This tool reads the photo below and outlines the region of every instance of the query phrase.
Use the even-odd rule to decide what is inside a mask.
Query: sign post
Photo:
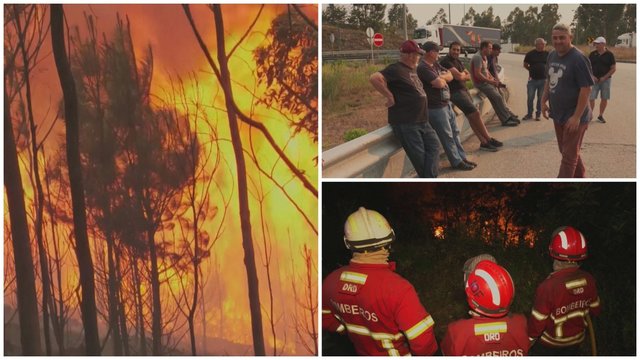
[[[370,27],[369,26],[366,30],[367,39],[371,47],[371,63],[373,63],[373,42],[374,30]]]

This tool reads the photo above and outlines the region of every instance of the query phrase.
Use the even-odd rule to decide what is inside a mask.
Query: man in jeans
[[[520,122],[516,115],[509,109],[504,99],[498,91],[498,86],[501,86],[500,82],[490,74],[488,70],[487,57],[492,51],[492,43],[486,40],[481,42],[480,52],[476,53],[472,58],[471,63],[471,78],[475,87],[488,97],[496,114],[500,120],[503,126],[517,126]]]
[[[548,119],[549,115],[553,120],[559,148],[562,158],[558,178],[585,178],[585,168],[580,156],[580,147],[591,116],[591,110],[588,103],[592,85],[594,84],[589,59],[571,44],[572,36],[568,27],[564,24],[556,24],[552,30],[552,43],[555,50],[550,53],[547,64],[545,88],[542,100],[542,108],[543,116]]]
[[[453,80],[448,83],[451,93],[451,102],[462,111],[469,121],[469,125],[480,142],[480,150],[495,152],[498,148],[503,146],[503,143],[490,136],[488,131],[482,120],[478,109],[474,106],[473,101],[466,87],[466,82],[470,79],[470,75],[460,60],[459,57],[461,50],[461,44],[456,41],[449,44],[449,54],[440,61],[440,65],[449,70],[453,76]]]
[[[416,71],[417,66],[421,56],[425,53],[414,40],[406,40],[400,48],[400,61],[390,65],[384,69],[371,75],[370,80],[375,89],[385,97],[388,110],[388,121],[420,178],[435,178],[438,174],[438,167],[439,145],[437,136],[434,130],[428,122],[427,103],[427,97]]]
[[[523,64],[524,68],[529,71],[529,79],[527,83],[527,113],[522,120],[531,120],[533,112],[533,101],[537,94],[537,98],[535,120],[539,121],[541,112],[541,98],[544,90],[545,78],[546,78],[545,71],[548,56],[549,52],[545,50],[546,41],[542,38],[537,38],[535,41],[535,49],[528,52],[525,56]]]
[[[437,62],[439,54],[439,45],[434,42],[429,41],[424,44],[423,48],[426,53],[423,59],[418,65],[417,72],[427,95],[427,100],[429,117],[429,121],[436,132],[452,168],[460,170],[472,170],[477,164],[466,159],[466,155],[459,137],[459,130],[456,123],[456,117],[450,102],[450,91],[446,81],[454,80],[451,72],[444,68]]]

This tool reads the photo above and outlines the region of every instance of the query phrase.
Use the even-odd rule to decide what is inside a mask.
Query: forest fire
[[[442,226],[436,226],[434,229],[434,237],[437,239],[443,240],[445,238],[444,231],[444,227]]]
[[[75,79],[80,122],[80,157],[82,161],[88,236],[95,282],[97,330],[106,355],[184,354],[211,355],[265,353],[271,355],[317,354],[317,281],[317,254],[317,90],[303,84],[317,83],[317,5],[64,5],[68,30],[69,64]],[[52,40],[49,30],[49,5],[5,5],[5,98],[10,106],[25,207],[37,298],[38,318],[43,347],[39,355],[85,354],[81,331],[73,332],[70,324],[82,322],[85,315],[79,290],[85,288],[76,252],[78,244],[73,232],[75,215],[67,169],[65,131],[66,117],[56,67],[51,56]],[[5,304],[12,309],[5,321],[17,312],[18,265],[14,263],[12,202],[4,201]],[[5,323],[5,354],[22,354],[17,322]],[[22,57],[21,35],[35,38]],[[253,254],[255,269],[244,265],[248,250]],[[219,75],[229,74],[228,87]],[[208,52],[198,44],[197,32]]]

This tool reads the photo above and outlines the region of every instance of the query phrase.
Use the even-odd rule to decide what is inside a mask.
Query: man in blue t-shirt
[[[585,177],[585,168],[580,156],[580,147],[591,117],[591,109],[589,105],[589,97],[593,83],[591,68],[588,58],[572,45],[571,41],[573,37],[566,25],[557,23],[552,30],[552,43],[555,50],[550,53],[547,63],[545,88],[542,100],[542,111],[545,118],[552,117],[562,159],[558,178],[580,178]]]

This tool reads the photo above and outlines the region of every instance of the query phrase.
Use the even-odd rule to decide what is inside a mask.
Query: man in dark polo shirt
[[[606,122],[603,115],[610,97],[611,78],[616,69],[616,61],[614,55],[606,47],[606,39],[602,36],[595,39],[593,43],[596,48],[597,49],[590,53],[589,58],[592,66],[592,70],[594,78],[594,85],[592,88],[590,96],[590,106],[593,112],[595,109],[595,100],[600,92],[601,100],[599,110],[599,115],[597,119],[602,123]]]
[[[535,120],[539,121],[541,113],[541,101],[546,77],[545,70],[549,53],[549,52],[545,50],[546,41],[542,38],[537,38],[535,41],[535,48],[527,53],[525,56],[523,64],[524,68],[529,71],[529,78],[527,84],[527,113],[523,118],[523,120],[531,120],[533,113],[533,101],[537,94],[536,111]]]
[[[385,97],[388,110],[388,121],[420,178],[437,178],[438,172],[439,140],[434,130],[428,122],[427,97],[416,71],[418,63],[424,52],[414,40],[406,40],[400,48],[400,61],[389,65],[384,69],[371,75],[370,81],[376,90]]]

